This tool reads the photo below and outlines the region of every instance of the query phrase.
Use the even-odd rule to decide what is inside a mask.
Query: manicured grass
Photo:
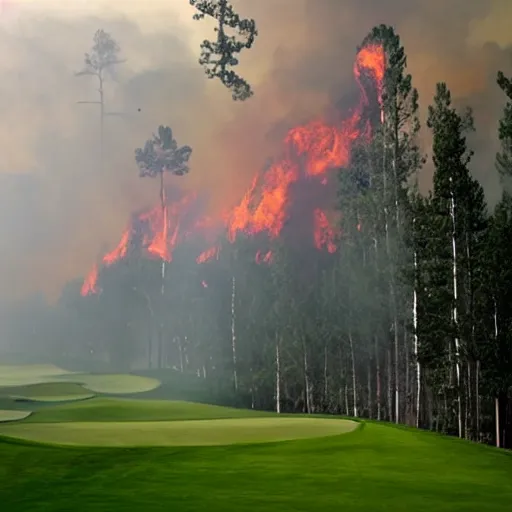
[[[509,512],[512,501],[512,456],[502,451],[428,433],[371,423],[349,434],[277,444],[266,444],[201,447],[116,449],[112,448],[67,448],[0,442],[0,504],[10,512],[42,512],[121,511],[146,512],[175,510],[182,512],[261,512],[311,511],[336,512],[343,510],[354,512],[433,512]]]
[[[5,422],[9,422],[23,419],[27,417],[31,414],[30,411],[8,410],[0,410],[0,423]]]
[[[70,372],[53,365],[0,365],[0,388],[26,386],[45,383],[68,382],[66,383],[83,385],[88,390],[94,393],[115,394],[131,394],[152,391],[160,386],[160,381],[150,377],[127,374],[95,374]]]
[[[266,413],[242,409],[236,409],[204,404],[197,404],[188,402],[132,399],[98,397],[93,399],[65,404],[60,404],[50,407],[43,408],[35,412],[27,421],[41,423],[70,422],[79,422],[162,421],[192,420],[238,418],[266,416],[274,416],[273,413]]]
[[[85,390],[80,384],[65,382],[45,382],[47,383],[32,384],[24,386],[12,386],[0,388],[0,396],[8,397],[19,400],[24,400],[46,402],[54,402],[74,400],[78,400],[92,397],[95,395]]]
[[[146,392],[157,388],[161,384],[158,380],[153,378],[127,374],[81,374],[77,373],[72,375],[63,376],[58,380],[64,380],[81,384],[87,389],[95,393],[114,394],[129,394]]]
[[[34,441],[67,445],[108,446],[200,446],[225,445],[243,443],[260,443],[336,435],[351,431],[357,427],[357,423],[345,420],[332,421],[328,419],[316,418],[282,418],[256,418],[208,420],[143,422],[79,422],[57,423],[12,423],[4,425],[0,428],[0,433],[7,436]]]
[[[0,365],[0,387],[7,386],[22,386],[46,382],[52,382],[59,379],[60,376],[71,375],[73,374],[65,370],[54,365],[45,364],[43,365],[37,365]]]

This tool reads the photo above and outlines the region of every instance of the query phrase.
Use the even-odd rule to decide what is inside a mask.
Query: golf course
[[[336,511],[342,509],[353,511],[509,511],[512,503],[512,455],[506,451],[418,430],[381,423],[322,416],[285,415],[182,401],[149,398],[161,384],[158,379],[140,375],[75,373],[50,365],[0,366],[0,505],[7,511],[153,511],[168,510],[191,511]]]

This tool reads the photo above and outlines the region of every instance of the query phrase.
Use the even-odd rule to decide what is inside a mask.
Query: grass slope
[[[512,501],[512,456],[502,451],[428,433],[369,423],[364,428],[346,435],[276,444],[191,448],[141,448],[135,449],[67,448],[0,442],[0,504],[10,512],[41,512],[122,511],[145,512],[175,510],[182,512],[211,511],[234,512],[337,511],[342,509],[354,512],[414,511],[459,512],[509,512]]]
[[[60,377],[60,379],[81,384],[87,389],[97,393],[114,394],[130,394],[147,392],[157,388],[161,384],[158,380],[153,378],[127,374],[88,374],[86,373],[78,374]]]
[[[99,397],[84,401],[58,405],[38,410],[27,421],[39,423],[74,422],[164,421],[193,420],[239,418],[267,416],[274,416],[273,414],[242,409],[236,409],[204,404],[196,404],[188,402],[130,399]]]

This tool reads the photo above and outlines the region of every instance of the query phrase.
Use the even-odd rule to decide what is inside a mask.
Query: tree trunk
[[[480,394],[479,389],[480,367],[480,361],[478,360],[476,361],[475,380],[475,388],[476,410],[476,418],[475,422],[476,424],[476,428],[475,432],[477,441],[480,442],[481,438],[480,427]]]
[[[380,364],[380,360],[378,340],[378,336],[376,334],[375,339],[375,347],[376,369],[376,388],[377,416],[377,420],[381,421],[381,379]]]
[[[495,397],[495,427],[496,433],[495,431],[496,441],[496,447],[500,448],[501,446],[501,440],[500,419],[500,402],[499,397]]]
[[[353,399],[353,409],[354,417],[358,417],[357,402],[356,376],[355,367],[355,358],[353,342],[352,333],[349,329],[349,338],[351,357],[352,377]]]
[[[279,415],[281,412],[281,405],[280,382],[281,378],[280,373],[280,356],[279,341],[279,337],[276,333],[276,340],[275,344],[276,352],[275,356],[276,358],[276,411]]]
[[[232,278],[231,311],[231,329],[232,353],[233,375],[233,379],[235,392],[239,391],[238,390],[237,361],[236,338],[236,279],[234,275]]]
[[[309,372],[307,354],[306,345],[303,341],[303,355],[304,373],[305,395],[305,411],[307,414],[311,414],[311,396],[310,391]]]
[[[452,224],[452,264],[453,286],[453,302],[452,315],[454,324],[455,332],[454,342],[455,346],[456,388],[457,386],[457,405],[458,427],[458,434],[459,438],[462,438],[462,414],[461,391],[460,347],[458,321],[458,285],[457,262],[456,224],[455,215],[455,207],[456,209],[453,187],[453,181],[450,176],[450,213]]]
[[[324,349],[324,376],[323,374],[324,382],[324,395],[323,399],[324,403],[324,410],[328,409],[327,408],[328,398],[328,365],[327,348],[327,344],[325,344]]]
[[[368,415],[369,419],[372,419],[372,393],[371,372],[371,358],[368,363],[367,375],[368,383]]]
[[[388,404],[387,411],[388,421],[393,421],[393,405],[392,384],[392,380],[391,357],[391,351],[392,350],[388,349],[387,354],[387,398]]]

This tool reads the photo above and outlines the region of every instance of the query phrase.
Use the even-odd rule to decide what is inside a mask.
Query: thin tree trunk
[[[415,426],[419,429],[420,417],[420,409],[421,387],[421,370],[419,358],[419,347],[417,330],[418,330],[418,307],[417,299],[418,277],[418,271],[417,254],[414,250],[414,274],[415,272],[413,295],[413,314],[414,348],[413,346],[415,360],[416,372],[416,391],[415,410],[416,408]],[[415,223],[415,218],[412,222]]]
[[[276,356],[276,411],[279,415],[281,412],[281,404],[280,383],[281,379],[280,370],[281,369],[280,362],[279,336],[276,333],[276,341],[275,345],[276,351],[275,358]]]
[[[456,209],[453,187],[453,181],[450,176],[450,213],[452,224],[452,263],[453,285],[453,306],[452,313],[455,330],[455,335],[454,339],[455,347],[456,383],[457,389],[457,396],[458,434],[459,438],[462,438],[462,414],[461,391],[460,347],[458,321],[458,285],[457,262],[456,226],[455,219],[455,207]]]
[[[380,360],[378,340],[378,336],[375,334],[375,347],[376,369],[376,391],[377,413],[377,420],[381,421],[381,381]]]
[[[495,397],[495,415],[496,437],[496,447],[500,448],[501,444],[500,439],[501,439],[500,432],[500,408],[499,397]]]
[[[368,379],[368,415],[369,419],[372,419],[372,393],[371,372],[371,358],[368,363],[367,377]]]
[[[324,380],[324,409],[328,408],[327,407],[328,395],[328,366],[327,361],[328,363],[327,352],[327,344],[325,344],[324,349],[324,376],[323,374]]]
[[[165,280],[166,262],[164,257],[162,257],[161,266],[161,313],[158,346],[158,367],[163,369],[163,355],[164,333],[164,307],[165,285]],[[162,217],[162,225],[164,230],[167,222],[166,201],[164,181],[164,174],[162,170],[160,173],[160,194]]]
[[[311,401],[309,375],[308,361],[307,356],[307,352],[305,342],[303,342],[303,355],[304,373],[305,395],[305,411],[307,414],[311,414]]]
[[[233,379],[235,392],[238,392],[237,360],[236,340],[236,279],[234,275],[232,278],[231,311],[231,324],[232,346],[232,353],[233,375]]]
[[[477,441],[481,441],[480,422],[480,394],[479,390],[480,368],[480,361],[478,360],[476,361],[475,380],[475,384],[476,406],[476,431]]]
[[[357,402],[356,376],[355,367],[355,358],[353,342],[352,333],[350,328],[349,331],[349,338],[351,357],[352,382],[353,396],[353,412],[354,417],[358,417]]]

